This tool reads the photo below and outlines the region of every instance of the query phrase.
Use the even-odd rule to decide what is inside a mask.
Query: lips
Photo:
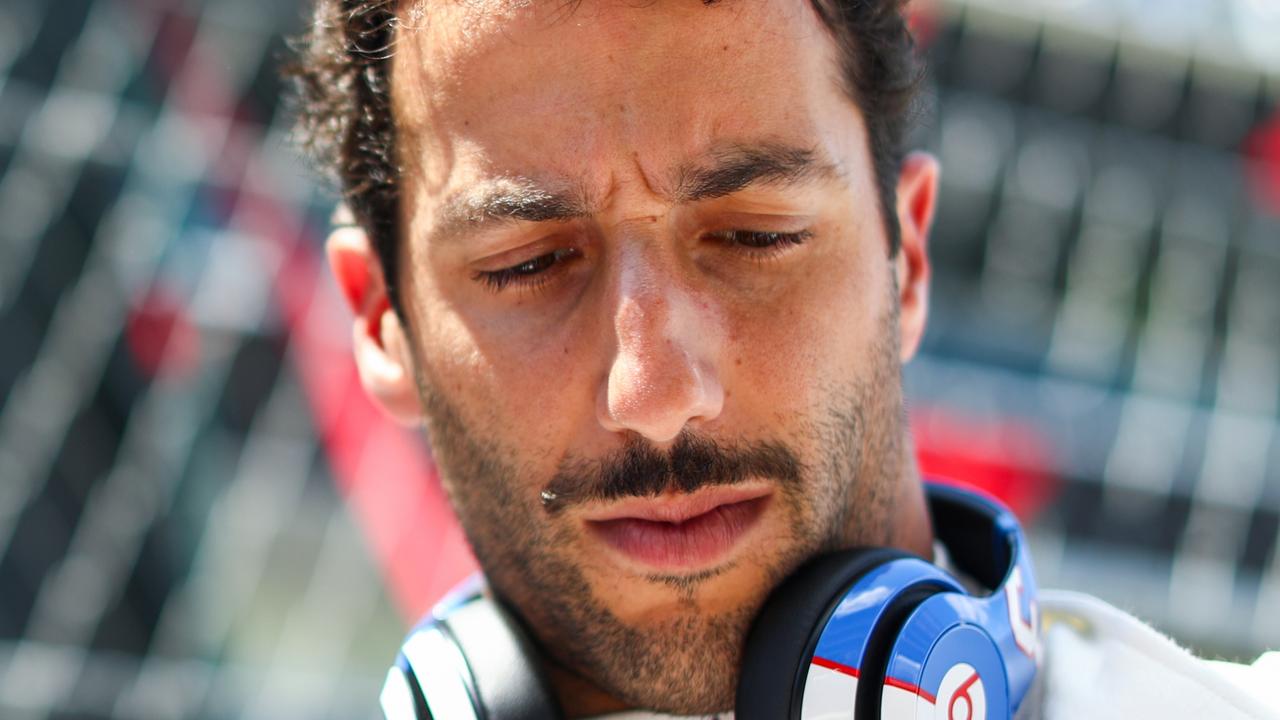
[[[708,567],[724,559],[758,521],[768,502],[768,488],[710,488],[694,494],[632,499],[615,504],[587,516],[586,523],[590,532],[623,557],[648,569],[662,571],[688,571]]]

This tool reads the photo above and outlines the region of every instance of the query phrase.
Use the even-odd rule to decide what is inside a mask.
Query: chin
[[[665,677],[653,677],[647,682],[638,682],[638,677],[627,678],[622,687],[611,687],[612,693],[630,707],[682,716],[707,715],[732,711],[735,699],[739,657],[736,652],[731,658],[717,657],[701,657],[696,654],[673,660]]]
[[[728,580],[724,577],[709,580],[690,597],[683,588],[668,594],[660,607],[651,607],[643,620],[623,621],[611,628],[605,623],[594,628],[600,634],[587,643],[590,651],[577,657],[591,658],[589,667],[581,667],[599,686],[631,707],[679,715],[704,715],[731,711],[734,705],[741,655],[747,632],[762,600],[763,589],[756,587],[746,593],[738,583],[725,583],[724,594],[717,593],[716,580]],[[672,583],[689,582],[688,578],[672,579]]]

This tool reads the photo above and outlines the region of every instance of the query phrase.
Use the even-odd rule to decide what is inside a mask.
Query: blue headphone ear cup
[[[873,548],[844,551],[819,557],[803,566],[774,590],[764,604],[746,638],[737,692],[735,717],[739,720],[799,720],[804,679],[820,635],[837,603],[857,580],[886,562],[913,557],[903,552],[886,548]]]

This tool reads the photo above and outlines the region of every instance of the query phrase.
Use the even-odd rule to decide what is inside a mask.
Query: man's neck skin
[[[545,666],[549,681],[555,689],[556,693],[567,718],[589,718],[630,709],[626,704],[601,690],[595,685],[568,668],[553,660],[548,659]]]
[[[901,484],[894,506],[902,510],[895,519],[892,546],[902,549],[927,559],[933,560],[934,533],[923,486],[920,480],[914,463],[910,463],[912,481]]]

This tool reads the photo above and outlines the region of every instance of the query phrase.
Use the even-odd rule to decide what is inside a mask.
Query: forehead
[[[808,0],[724,0],[707,6],[699,0],[660,0],[638,3],[631,0],[449,0],[416,3],[404,12],[392,72],[393,101],[403,163],[429,189],[463,184],[477,174],[552,174],[590,185],[617,173],[618,166],[629,162],[658,179],[664,170],[689,161],[726,142],[775,141],[822,147],[835,127],[849,136],[848,117],[854,109],[841,91],[835,47]]]

